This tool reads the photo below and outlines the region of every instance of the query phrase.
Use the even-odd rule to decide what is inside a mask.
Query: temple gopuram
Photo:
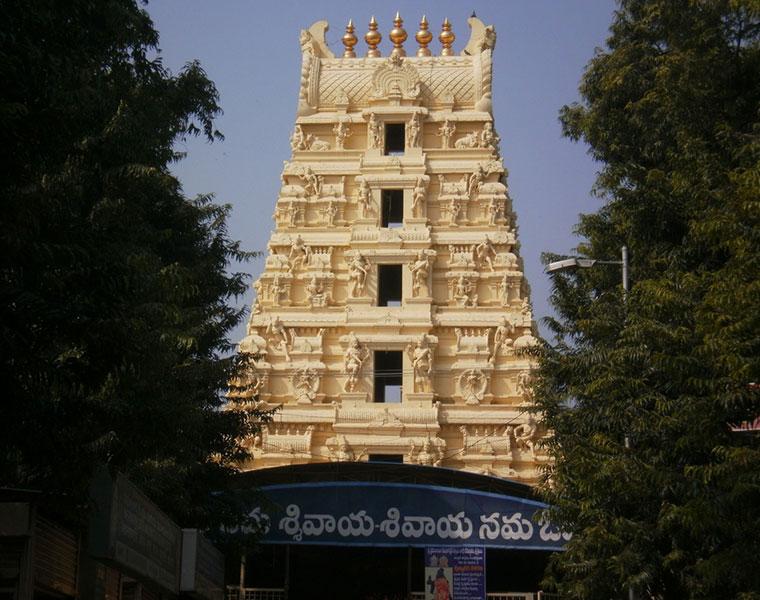
[[[540,563],[549,551],[561,549],[560,534],[529,520],[539,505],[530,492],[546,459],[537,442],[541,434],[531,413],[530,350],[537,342],[507,179],[492,113],[492,53],[497,34],[473,15],[468,43],[456,54],[452,46],[456,37],[447,18],[442,24],[437,52],[429,48],[435,36],[423,16],[411,50],[398,13],[388,36],[394,47],[386,57],[377,49],[383,37],[373,16],[365,36],[366,50],[359,51],[353,22],[348,23],[339,56],[324,41],[328,23],[321,20],[300,34],[302,58],[296,120],[289,134],[293,154],[283,164],[279,197],[272,199],[275,227],[269,240],[265,269],[256,282],[252,313],[240,350],[255,357],[235,403],[275,412],[259,433],[246,441],[254,457],[242,466],[244,480],[270,494],[283,510],[262,518],[265,542],[287,546],[287,582],[272,581],[272,569],[248,577],[263,587],[294,592],[293,572],[313,572],[322,557],[303,549],[304,544],[331,546],[334,558],[348,546],[381,548],[402,547],[397,592],[402,596],[422,594],[420,551],[448,543],[510,553],[514,585],[489,578],[489,587],[536,587],[542,567],[525,549],[540,550]],[[485,514],[452,509],[460,501],[469,506],[478,493],[499,499]],[[448,495],[443,515],[421,515],[421,488],[433,504],[437,494]],[[335,587],[329,597],[362,597]],[[499,519],[516,519],[516,534]],[[417,530],[406,519],[429,519]],[[399,496],[410,498],[402,508]]]

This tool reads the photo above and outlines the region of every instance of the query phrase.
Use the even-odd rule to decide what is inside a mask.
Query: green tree
[[[127,475],[180,524],[207,527],[238,522],[244,513],[232,494],[211,494],[228,488],[235,461],[248,456],[238,441],[252,430],[250,416],[238,410],[222,410],[227,382],[238,373],[227,336],[245,315],[228,303],[246,290],[245,275],[227,272],[232,262],[249,258],[227,234],[228,206],[215,205],[208,196],[188,200],[168,167],[181,157],[174,143],[200,134],[210,141],[221,138],[212,121],[220,111],[216,89],[197,62],[188,64],[178,76],[165,71],[156,52],[158,36],[146,12],[132,0],[42,0],[32,3],[10,0],[0,7],[0,117],[5,150],[1,171],[0,281],[2,402],[0,406],[0,485],[42,489],[46,504],[69,516],[86,503],[88,483],[96,464],[105,463]]]
[[[629,587],[652,598],[759,598],[760,512],[760,437],[732,432],[732,426],[760,416],[760,396],[751,384],[760,380],[760,4],[756,0],[621,0],[605,50],[599,50],[586,68],[580,89],[583,102],[564,108],[560,114],[566,137],[585,141],[601,166],[594,192],[606,202],[596,214],[582,215],[576,232],[584,239],[577,250],[582,256],[613,260],[623,244],[630,248],[632,289],[627,298],[622,294],[618,267],[605,266],[554,273],[552,301],[559,317],[548,321],[555,340],[542,348],[536,382],[536,404],[553,436],[546,445],[554,460],[546,475],[545,499],[552,504],[551,518],[575,533],[565,552],[555,556],[546,577],[569,598],[626,598]]]

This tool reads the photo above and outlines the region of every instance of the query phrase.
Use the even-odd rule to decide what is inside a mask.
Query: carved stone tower
[[[395,44],[390,57],[381,57],[377,47],[382,35],[372,17],[365,57],[356,57],[353,23],[346,28],[343,57],[336,57],[325,44],[325,20],[300,33],[303,56],[297,118],[291,138],[292,160],[284,163],[265,271],[254,285],[256,292],[247,337],[240,342],[240,350],[258,355],[249,373],[250,391],[236,398],[244,406],[256,397],[259,408],[281,407],[260,434],[248,441],[256,458],[244,467],[254,469],[308,462],[388,460],[461,469],[534,483],[538,478],[537,465],[544,459],[534,444],[539,434],[530,415],[530,359],[522,351],[535,343],[529,296],[515,235],[515,223],[492,117],[491,82],[495,31],[470,17],[471,39],[458,57],[451,48],[455,36],[447,19],[442,28],[440,57],[427,48],[433,37],[424,18],[415,37],[420,49],[407,57],[402,44],[408,37],[398,14],[389,38]]]

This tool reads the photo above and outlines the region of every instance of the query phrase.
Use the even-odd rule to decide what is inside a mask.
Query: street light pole
[[[625,245],[621,247],[621,261],[612,261],[573,257],[549,263],[544,272],[549,273],[567,270],[574,268],[590,268],[598,264],[604,264],[621,265],[622,269],[622,285],[625,299],[627,299],[629,288],[629,262],[628,249]]]
[[[622,281],[624,294],[625,299],[627,300],[629,289],[629,271],[628,252],[628,248],[624,244],[621,248]]]
[[[628,249],[625,245],[621,247],[621,261],[608,261],[575,257],[553,262],[548,264],[545,270],[546,273],[550,273],[567,270],[577,267],[580,268],[590,268],[597,264],[610,264],[621,265],[622,269],[622,282],[624,306],[627,301],[629,290],[629,260]],[[639,593],[631,586],[628,587],[628,596],[629,600],[639,600]],[[631,437],[626,433],[624,437],[624,446],[626,450],[633,450],[633,445]]]

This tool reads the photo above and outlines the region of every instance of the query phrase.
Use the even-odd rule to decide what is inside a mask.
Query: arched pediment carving
[[[417,101],[420,95],[420,75],[414,67],[400,57],[391,57],[375,70],[372,79],[373,92],[371,97],[375,100],[382,100],[387,99],[392,104],[399,104],[403,101]]]

